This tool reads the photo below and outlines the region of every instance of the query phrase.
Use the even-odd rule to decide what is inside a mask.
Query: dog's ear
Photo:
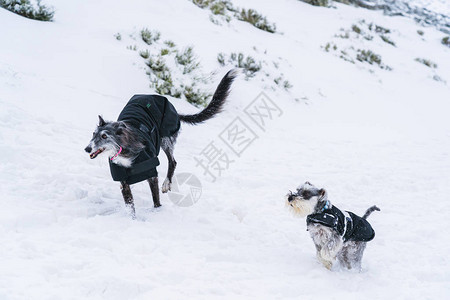
[[[99,125],[97,126],[104,126],[106,123],[100,114],[99,116],[98,114],[99,120]]]
[[[325,201],[327,198],[327,191],[324,189],[320,189],[319,192],[319,201]]]

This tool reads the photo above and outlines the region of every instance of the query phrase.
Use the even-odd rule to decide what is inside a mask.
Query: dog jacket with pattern
[[[158,156],[162,137],[169,137],[176,133],[180,127],[180,119],[178,114],[173,105],[165,97],[158,95],[134,95],[126,105],[118,117],[118,121],[124,121],[127,125],[135,127],[144,139],[145,148],[140,152],[138,156],[133,162],[130,168],[117,165],[109,160],[111,174],[114,181],[123,181],[128,184],[132,184],[157,176],[157,172],[156,168],[159,164]]]
[[[372,227],[368,221],[358,216],[351,212],[345,211],[344,213],[335,206],[331,206],[331,208],[325,209],[322,212],[313,214],[307,216],[307,225],[312,223],[319,224],[332,228],[341,236],[342,236],[344,241],[363,241],[367,242],[373,239],[375,235],[375,233]]]

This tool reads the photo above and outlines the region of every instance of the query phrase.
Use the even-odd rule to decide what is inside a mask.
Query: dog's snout
[[[93,149],[89,146],[87,146],[84,150],[88,153],[90,153],[92,150]]]
[[[294,196],[295,195],[291,194],[288,196],[288,200],[289,202],[293,200],[294,200]]]

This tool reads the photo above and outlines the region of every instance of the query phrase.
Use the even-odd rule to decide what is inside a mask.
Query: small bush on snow
[[[361,50],[359,49],[358,51],[357,60],[364,62],[364,61],[369,63],[370,64],[374,64],[372,63],[379,64],[381,63],[381,56],[376,54],[370,50]]]
[[[36,5],[34,5],[28,0],[0,0],[0,6],[12,12],[27,18],[35,20],[44,21],[53,21],[54,13],[55,13],[53,9],[44,5],[42,5],[40,0],[36,1]]]
[[[242,9],[240,13],[236,15],[239,20],[247,22],[260,29],[271,33],[275,33],[276,31],[276,26],[274,23],[270,24],[265,17],[260,14],[254,10],[252,9],[247,9],[249,10]]]
[[[238,68],[242,68],[245,75],[247,79],[255,76],[256,73],[260,71],[262,67],[261,62],[257,62],[255,59],[250,56],[245,57],[244,53],[231,53],[228,57],[223,53],[219,53],[217,58],[219,63],[223,66],[230,64]]]
[[[361,34],[362,30],[356,25],[352,25],[352,29],[355,33],[360,34]]]
[[[381,69],[392,70],[392,68],[388,66],[383,64],[381,56],[375,53],[370,50],[364,50],[358,49],[358,53],[356,57],[357,60],[361,62],[366,62],[372,65],[374,64],[378,65]]]
[[[164,41],[164,45],[165,43],[169,48],[173,48],[177,46],[176,45],[173,41],[169,40],[165,40],[167,41]]]
[[[147,44],[150,45],[159,40],[160,36],[160,32],[156,31],[151,31],[146,28],[145,28],[141,30],[141,36],[142,40]]]
[[[175,43],[171,40],[160,41],[161,36],[160,32],[151,30],[144,28],[139,33],[141,39],[147,45],[144,49],[139,51],[139,55],[144,59],[148,69],[146,72],[150,79],[150,87],[154,89],[157,94],[171,96],[175,98],[180,98],[184,97],[188,102],[196,106],[205,106],[211,95],[196,86],[200,83],[204,84],[208,82],[207,76],[201,73],[201,67],[195,55],[192,47],[188,47],[182,51],[177,48]],[[126,48],[132,50],[137,50],[137,45],[131,45]],[[129,37],[135,41],[134,33]]]
[[[396,46],[394,42],[388,37],[385,35],[380,35],[381,39],[385,42],[393,46]]]
[[[267,19],[263,16],[253,9],[240,9],[234,6],[230,1],[226,0],[191,0],[195,5],[203,9],[207,8],[211,11],[214,16],[223,16],[228,23],[231,19],[230,15],[234,15],[234,17],[241,21],[247,22],[259,29],[272,33],[276,33],[276,25],[273,23],[269,23]],[[216,18],[213,17],[209,19],[216,24],[221,24]]]
[[[192,47],[188,47],[181,53],[177,53],[175,59],[176,57],[176,61],[178,64],[183,66],[183,74],[187,74],[190,73],[199,67],[199,63],[198,63],[194,54],[193,53],[193,49]]]
[[[141,51],[139,52],[140,56],[145,59],[148,59],[150,55],[149,51],[147,49],[143,51]]]
[[[211,96],[211,94],[204,92],[201,90],[197,88],[196,90],[195,85],[194,83],[192,86],[185,86],[184,89],[183,93],[185,97],[188,102],[197,106],[206,106],[208,100]]]
[[[316,6],[328,7],[330,3],[330,1],[328,0],[299,0],[306,3],[307,3],[311,5]]]
[[[433,62],[430,60],[422,58],[417,58],[414,60],[422,64],[423,64],[428,67],[433,68],[437,68],[437,64]]]
[[[441,41],[442,44],[446,46],[450,47],[450,36],[446,36],[448,37],[444,37]]]

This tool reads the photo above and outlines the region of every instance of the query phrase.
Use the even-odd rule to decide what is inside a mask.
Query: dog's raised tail
[[[380,209],[376,206],[375,205],[373,206],[366,210],[366,211],[362,218],[364,219],[368,219],[366,218],[369,217],[370,214],[375,211],[380,211]]]
[[[236,76],[238,75],[239,71],[238,69],[233,69],[228,72],[222,79],[217,88],[210,103],[209,103],[207,107],[200,112],[196,114],[190,115],[184,115],[180,114],[180,121],[193,125],[199,124],[207,120],[213,118],[217,114],[221,112],[224,104],[229,94],[231,85]]]

